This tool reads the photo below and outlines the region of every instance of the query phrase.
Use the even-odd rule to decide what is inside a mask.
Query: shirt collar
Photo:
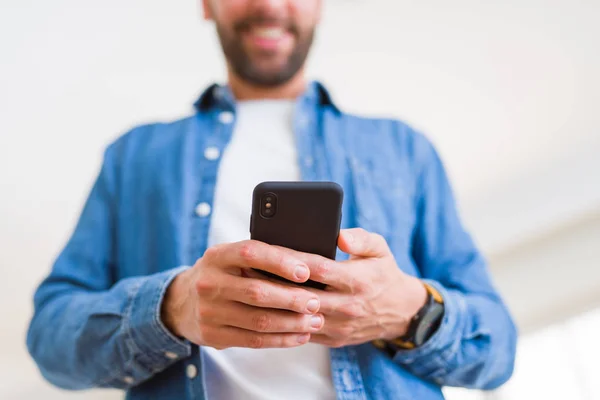
[[[235,100],[229,86],[224,85],[212,84],[205,90],[194,104],[195,109],[199,111],[207,111],[215,107],[222,109],[233,109],[235,104]],[[302,96],[300,100],[313,103],[315,102],[321,106],[330,107],[336,112],[340,112],[338,108],[335,104],[326,88],[319,81],[313,81],[308,84],[305,92]]]

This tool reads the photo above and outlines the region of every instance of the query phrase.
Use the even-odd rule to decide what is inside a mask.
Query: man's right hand
[[[199,345],[222,349],[232,347],[265,348],[295,347],[307,343],[311,333],[319,332],[324,323],[323,316],[317,313],[320,305],[317,295],[305,289],[249,276],[252,268],[267,271],[299,283],[308,281],[310,272],[306,264],[281,249],[261,242],[249,240],[240,242],[215,246],[208,249],[192,268],[179,274],[168,287],[162,306],[161,315],[166,327],[175,334]]]

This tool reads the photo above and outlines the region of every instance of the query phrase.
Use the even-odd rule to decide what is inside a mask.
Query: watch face
[[[426,342],[432,335],[439,324],[440,320],[443,316],[444,308],[442,304],[437,303],[433,303],[422,317],[415,332],[414,339],[415,346],[419,346]]]

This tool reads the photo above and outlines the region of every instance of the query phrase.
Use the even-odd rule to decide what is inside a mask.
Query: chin
[[[255,66],[254,71],[254,75],[264,78],[266,80],[272,80],[285,74],[286,69],[287,65],[271,65],[267,66],[261,65],[263,66]]]

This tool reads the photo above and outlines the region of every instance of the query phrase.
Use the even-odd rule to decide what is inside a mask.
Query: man
[[[516,333],[512,320],[491,283],[484,260],[459,222],[451,191],[440,160],[428,140],[399,121],[353,117],[338,110],[321,84],[305,82],[304,65],[321,12],[320,0],[204,0],[205,16],[215,22],[228,66],[228,86],[212,86],[198,99],[195,116],[171,123],[140,126],[119,139],[106,150],[103,166],[73,235],[35,296],[35,313],[28,334],[28,347],[46,379],[63,388],[113,387],[127,389],[129,399],[442,399],[441,385],[494,389],[511,376],[515,355]],[[344,187],[345,197],[337,262],[247,240],[252,187],[264,180],[334,180]],[[255,267],[300,283],[310,279],[329,285],[322,291],[263,279],[250,270]]]

